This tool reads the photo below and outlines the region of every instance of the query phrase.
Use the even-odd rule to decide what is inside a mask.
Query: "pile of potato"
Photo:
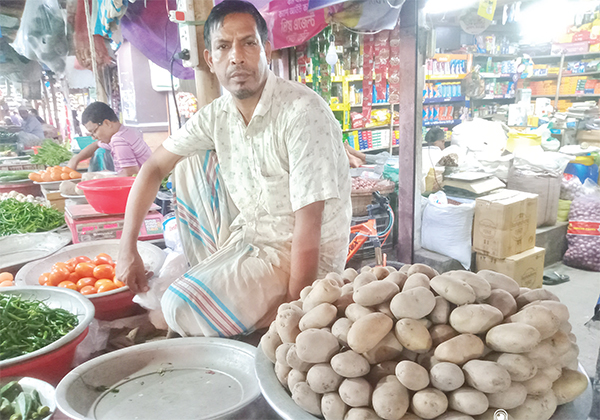
[[[328,420],[411,419],[492,419],[496,409],[505,409],[512,420],[548,420],[559,405],[572,401],[586,389],[588,383],[585,375],[577,371],[578,348],[570,327],[568,309],[555,295],[544,289],[521,288],[512,278],[485,269],[478,273],[455,271],[442,274],[423,264],[404,265],[399,272],[390,267],[363,268],[360,274],[350,268],[341,275],[332,273],[303,289],[300,300],[280,305],[276,319],[261,340],[261,348],[274,365],[276,375],[298,406],[310,413]]]

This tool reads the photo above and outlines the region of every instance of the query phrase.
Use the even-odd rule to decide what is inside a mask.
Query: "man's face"
[[[107,135],[106,131],[107,127],[107,119],[103,123],[99,124],[89,121],[83,125],[90,134],[94,140],[98,140],[105,143],[110,143],[111,136]]]
[[[27,110],[19,110],[18,112],[22,119],[26,119],[28,117],[29,113]]]
[[[211,51],[205,50],[204,56],[211,70],[217,77],[222,86],[226,89],[236,98],[242,100],[261,94],[268,75],[268,67],[271,55],[271,46],[269,41],[263,46],[254,18],[250,15],[245,13],[235,13],[226,16],[222,24],[211,35]]]

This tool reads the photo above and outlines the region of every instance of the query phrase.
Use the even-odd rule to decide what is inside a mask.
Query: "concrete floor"
[[[557,263],[545,268],[545,271],[553,271],[570,276],[570,281],[555,286],[543,286],[553,293],[569,308],[572,331],[575,335],[580,350],[579,361],[591,379],[595,377],[600,343],[600,321],[589,322],[594,313],[594,309],[600,293],[600,273],[575,269],[561,263]]]

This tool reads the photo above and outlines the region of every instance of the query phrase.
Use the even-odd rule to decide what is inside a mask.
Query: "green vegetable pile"
[[[65,147],[57,144],[53,141],[47,138],[42,144],[42,147],[38,149],[38,153],[30,158],[30,162],[36,164],[43,164],[49,166],[56,166],[63,162],[68,161],[72,157],[72,153]]]
[[[5,360],[27,354],[40,349],[56,341],[67,334],[77,326],[79,321],[76,315],[62,308],[50,308],[43,301],[23,299],[18,296],[10,294],[0,294],[0,360]]]
[[[27,180],[29,175],[32,171],[24,170],[20,170],[18,171],[0,171],[0,184],[13,181],[23,180]]]
[[[63,213],[53,208],[34,203],[26,202],[21,202],[13,198],[0,201],[0,236],[6,235],[48,231],[63,225],[65,222]]]
[[[8,420],[36,420],[46,418],[50,413],[50,408],[42,404],[39,394],[35,389],[31,391],[25,391],[17,381],[11,381],[0,389],[0,418]]]

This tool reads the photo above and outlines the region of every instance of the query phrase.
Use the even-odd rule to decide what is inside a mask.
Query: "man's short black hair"
[[[437,141],[445,139],[445,131],[438,127],[432,127],[427,133],[425,137],[425,142],[430,145],[435,143]]]
[[[82,114],[81,121],[83,125],[87,124],[88,122],[92,122],[97,124],[101,124],[104,120],[108,120],[114,122],[120,122],[114,111],[106,104],[102,102],[94,102],[87,107]]]
[[[262,43],[264,46],[268,38],[268,30],[266,22],[254,5],[248,2],[239,0],[226,0],[215,6],[211,11],[204,25],[204,38],[205,46],[208,51],[211,51],[211,39],[212,34],[223,22],[227,15],[235,13],[245,13],[251,15],[255,20],[257,29],[261,38]]]

